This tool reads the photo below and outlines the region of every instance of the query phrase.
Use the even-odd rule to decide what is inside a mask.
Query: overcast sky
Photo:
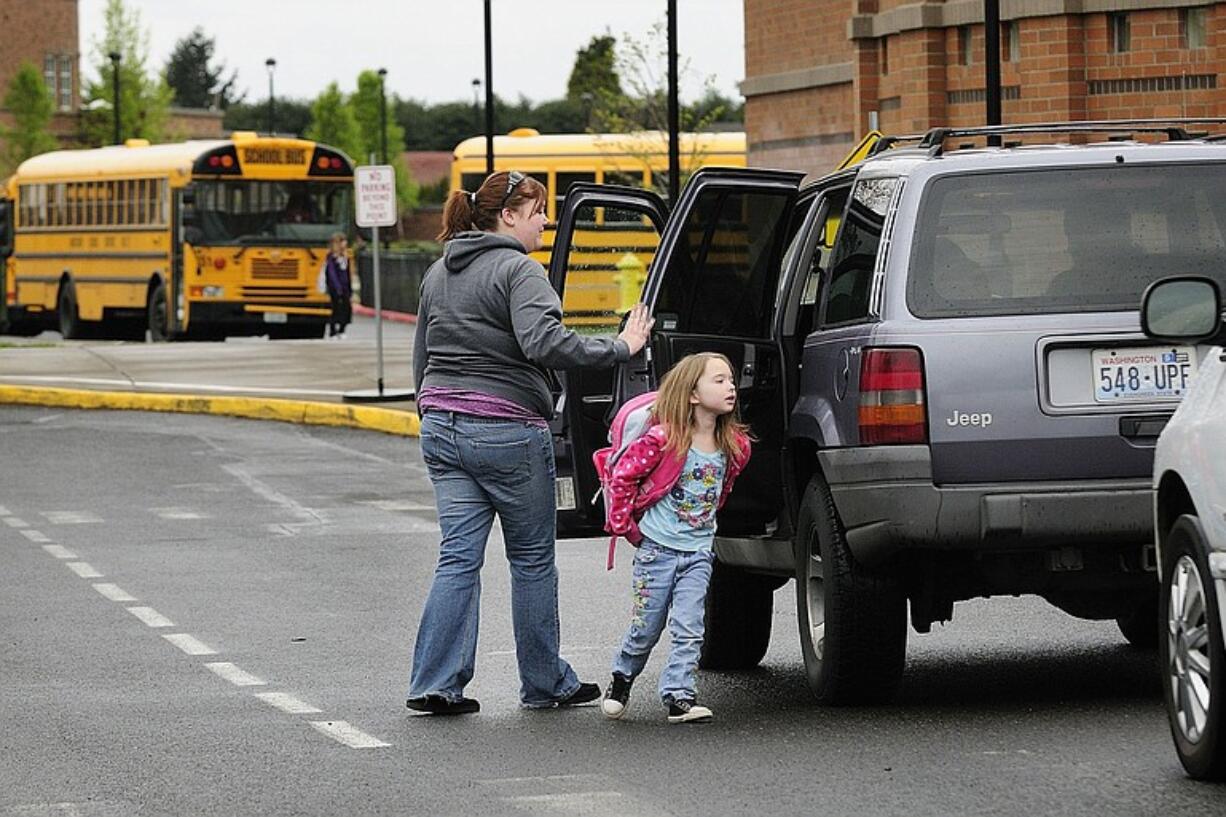
[[[139,11],[143,28],[149,33],[151,62],[161,68],[177,42],[199,24],[216,41],[216,58],[235,70],[250,103],[266,99],[269,85],[265,59],[276,58],[275,91],[278,97],[314,98],[331,80],[350,91],[361,69],[386,67],[389,94],[435,102],[473,99],[471,79],[483,76],[483,0],[210,0],[196,3],[179,0],[124,0]],[[536,102],[563,97],[576,50],[607,30],[619,39],[626,33],[643,40],[654,22],[665,20],[667,0],[493,0],[494,87],[501,98],[514,99],[521,93]],[[679,51],[690,62],[693,76],[682,82],[682,98],[698,96],[703,78],[711,74],[719,91],[735,97],[744,72],[743,0],[678,0]],[[94,42],[102,30],[105,0],[79,0],[83,76],[94,78]]]

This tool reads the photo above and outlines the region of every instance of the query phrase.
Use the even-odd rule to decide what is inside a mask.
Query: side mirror
[[[7,200],[0,200],[0,260],[6,257],[11,253],[12,247],[12,220],[11,216],[12,212],[10,204]]]
[[[1148,287],[1143,296],[1141,308],[1142,331],[1150,338],[1170,342],[1196,343],[1214,338],[1221,331],[1221,294],[1218,284],[1212,279],[1201,276],[1176,276],[1159,280]]]

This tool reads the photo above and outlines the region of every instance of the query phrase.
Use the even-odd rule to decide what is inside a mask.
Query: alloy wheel
[[[1176,563],[1169,578],[1170,596],[1168,615],[1168,672],[1177,725],[1186,740],[1194,744],[1202,738],[1209,718],[1212,670],[1208,613],[1201,575],[1193,558],[1185,553]]]

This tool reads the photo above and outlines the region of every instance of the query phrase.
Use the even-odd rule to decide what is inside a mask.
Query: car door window
[[[749,337],[768,337],[783,241],[789,228],[787,214],[795,191],[773,190],[743,190],[715,187],[703,192],[688,215],[674,252],[670,255],[654,310],[658,328],[696,334]]]
[[[835,325],[863,321],[869,317],[872,284],[885,224],[885,217],[897,187],[897,178],[880,178],[857,180],[844,211],[837,238],[830,257],[830,269],[823,325]]]
[[[564,324],[586,334],[617,334],[622,315],[638,302],[647,271],[654,257],[661,237],[647,210],[630,206],[614,208],[585,204],[575,210],[575,227],[566,259],[562,300]]]

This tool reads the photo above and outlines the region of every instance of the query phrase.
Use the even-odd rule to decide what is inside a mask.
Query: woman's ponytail
[[[462,190],[457,190],[450,194],[445,203],[442,219],[442,230],[435,240],[442,241],[449,241],[459,233],[474,229],[474,222],[475,208],[472,194]]]

